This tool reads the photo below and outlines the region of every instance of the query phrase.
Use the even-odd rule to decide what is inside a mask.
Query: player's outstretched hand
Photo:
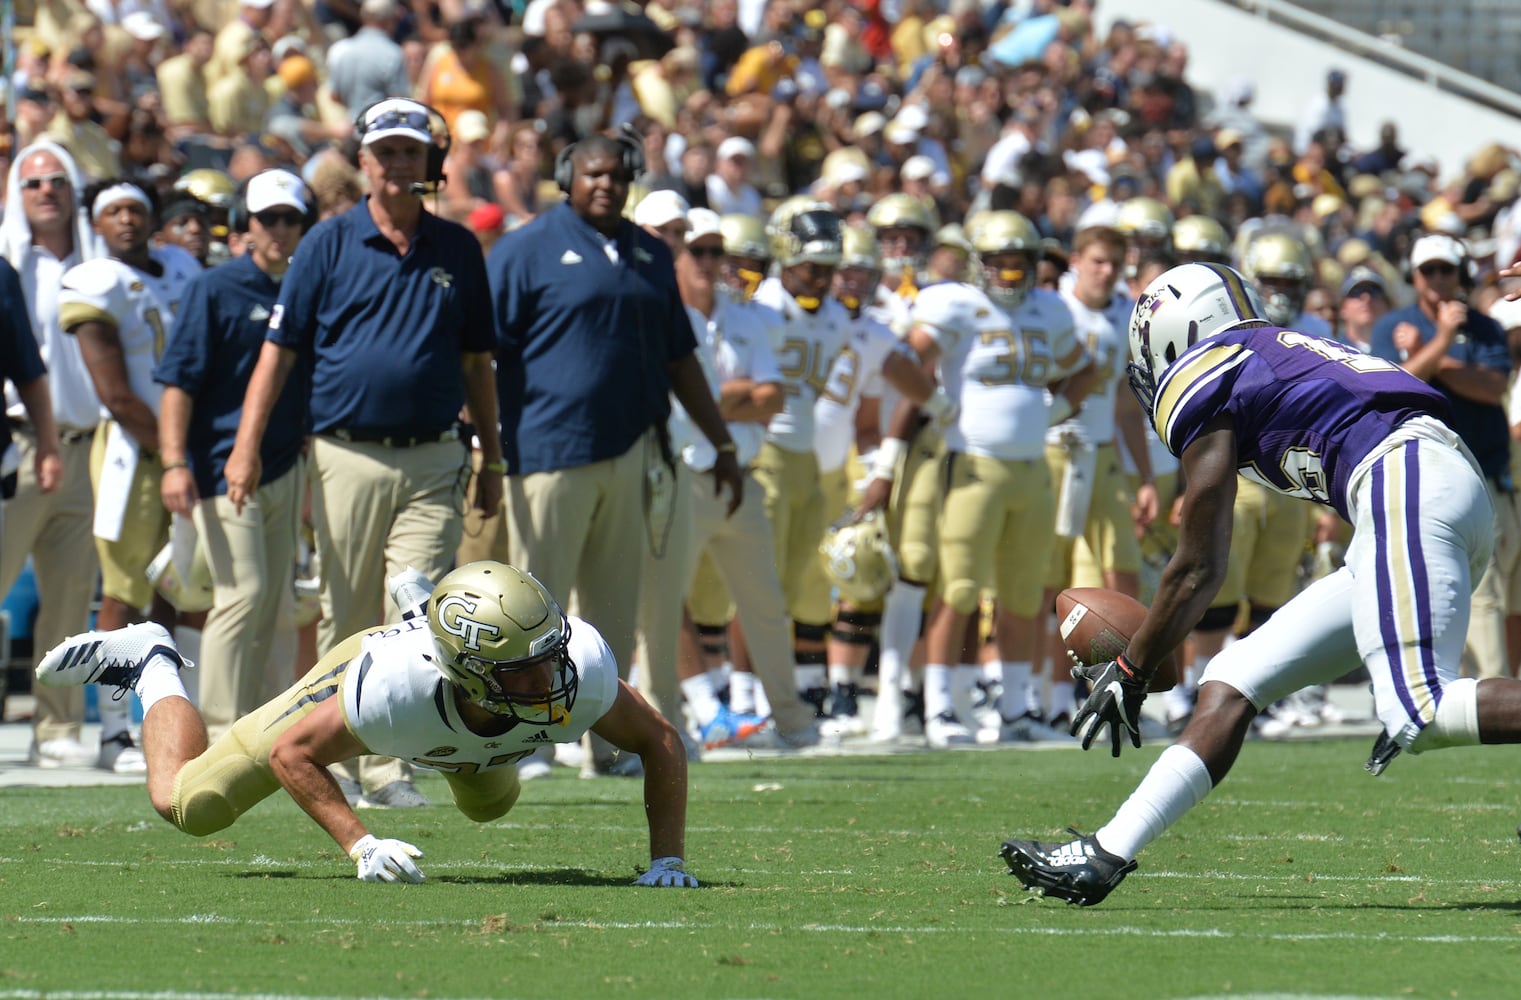
[[[1081,740],[1082,749],[1088,750],[1103,727],[1108,724],[1112,746],[1112,756],[1119,757],[1121,752],[1121,732],[1127,733],[1133,746],[1139,750],[1141,743],[1139,727],[1141,706],[1147,695],[1147,680],[1121,657],[1113,661],[1074,668],[1072,677],[1088,681],[1091,690],[1084,703],[1075,715],[1070,732]]]
[[[654,887],[673,887],[696,888],[699,884],[695,877],[685,871],[683,859],[676,857],[665,857],[651,860],[649,869],[636,880],[636,885]]]
[[[391,882],[402,881],[420,884],[424,879],[424,875],[411,859],[423,857],[423,852],[413,845],[394,839],[378,839],[368,833],[353,845],[349,852],[357,867],[357,876],[360,880],[370,882]]]

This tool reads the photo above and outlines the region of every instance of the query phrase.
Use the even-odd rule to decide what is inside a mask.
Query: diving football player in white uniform
[[[219,831],[281,787],[351,856],[363,881],[423,881],[412,844],[373,836],[349,805],[326,766],[370,752],[392,756],[444,773],[457,809],[479,824],[498,819],[510,810],[521,792],[515,762],[544,744],[576,742],[589,730],[642,759],[651,862],[637,885],[696,887],[683,865],[687,759],[678,732],[633,689],[620,679],[613,655],[595,627],[564,613],[556,600],[534,577],[501,563],[481,560],[446,574],[424,605],[425,579],[409,603],[393,577],[392,592],[412,616],[396,624],[363,631],[339,643],[290,689],[244,718],[209,748],[203,721],[185,695],[179,669],[188,667],[165,630],[153,622],[75,636],[49,651],[37,667],[38,682],[57,686],[94,684],[134,690],[143,704],[148,793],[155,809],[178,829],[199,837]]]

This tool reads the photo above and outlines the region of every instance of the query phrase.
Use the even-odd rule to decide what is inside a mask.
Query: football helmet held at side
[[[1266,320],[1265,305],[1239,272],[1223,264],[1188,263],[1169,269],[1149,284],[1134,309],[1129,326],[1131,361],[1128,370],[1130,383],[1149,418],[1153,415],[1156,387],[1166,370],[1193,344],[1245,322]]]
[[[891,588],[898,575],[898,564],[888,538],[885,521],[879,513],[874,511],[858,521],[832,526],[821,543],[819,550],[824,557],[826,572],[842,600],[859,605],[881,600]]]
[[[533,725],[563,724],[575,702],[579,683],[578,671],[568,652],[570,623],[556,598],[533,576],[500,562],[478,561],[453,570],[438,583],[428,604],[428,619],[438,657],[436,665],[448,679],[461,687],[471,701],[493,714],[511,716]]]

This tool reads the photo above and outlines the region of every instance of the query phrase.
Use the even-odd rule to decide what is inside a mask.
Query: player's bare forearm
[[[685,749],[677,730],[649,705],[642,696],[625,682],[620,681],[620,689],[612,709],[593,727],[593,731],[624,751],[639,754],[644,770],[644,802],[650,837],[650,858],[685,857],[684,841],[687,797],[687,762]]]
[[[370,752],[346,727],[337,698],[333,696],[320,704],[278,738],[270,751],[270,764],[275,776],[291,797],[338,845],[345,853],[369,831],[350,807],[327,766]]]
[[[1507,374],[1497,370],[1450,359],[1452,364],[1442,364],[1430,382],[1468,400],[1486,405],[1503,406],[1507,385]]]
[[[159,450],[158,422],[152,408],[133,391],[127,371],[124,351],[116,327],[97,321],[86,321],[73,329],[99,400],[110,415],[142,448],[152,451]]]
[[[1185,491],[1182,498],[1182,519],[1177,550],[1165,569],[1145,620],[1132,637],[1125,656],[1149,675],[1188,634],[1213,601],[1222,584],[1229,554],[1237,480],[1235,436],[1228,418],[1222,418],[1186,448],[1182,457]]]

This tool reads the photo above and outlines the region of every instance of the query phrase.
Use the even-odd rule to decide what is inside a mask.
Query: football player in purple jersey
[[[1268,704],[1308,685],[1333,681],[1360,659],[1372,677],[1377,714],[1392,742],[1410,753],[1461,745],[1521,742],[1521,680],[1458,677],[1472,591],[1494,545],[1492,508],[1477,462],[1449,425],[1446,396],[1395,365],[1329,340],[1268,324],[1261,299],[1225,265],[1193,263],[1169,270],[1149,285],[1130,319],[1131,383],[1164,443],[1181,460],[1185,486],[1179,544],[1145,620],[1117,660],[1078,668],[1094,689],[1073,723],[1086,749],[1107,725],[1113,754],[1120,754],[1122,735],[1140,747],[1138,723],[1149,677],[1212,602],[1225,572],[1238,473],[1275,491],[1329,505],[1355,526],[1344,567],[1310,585],[1252,633],[1213,659],[1201,680],[1197,712],[1175,745],[1166,749],[1112,819],[1090,836],[1057,842],[1008,839],[1001,854],[1024,885],[1079,905],[1097,905],[1133,869],[1137,854],[1208,794],[1229,772],[1254,716]]]

